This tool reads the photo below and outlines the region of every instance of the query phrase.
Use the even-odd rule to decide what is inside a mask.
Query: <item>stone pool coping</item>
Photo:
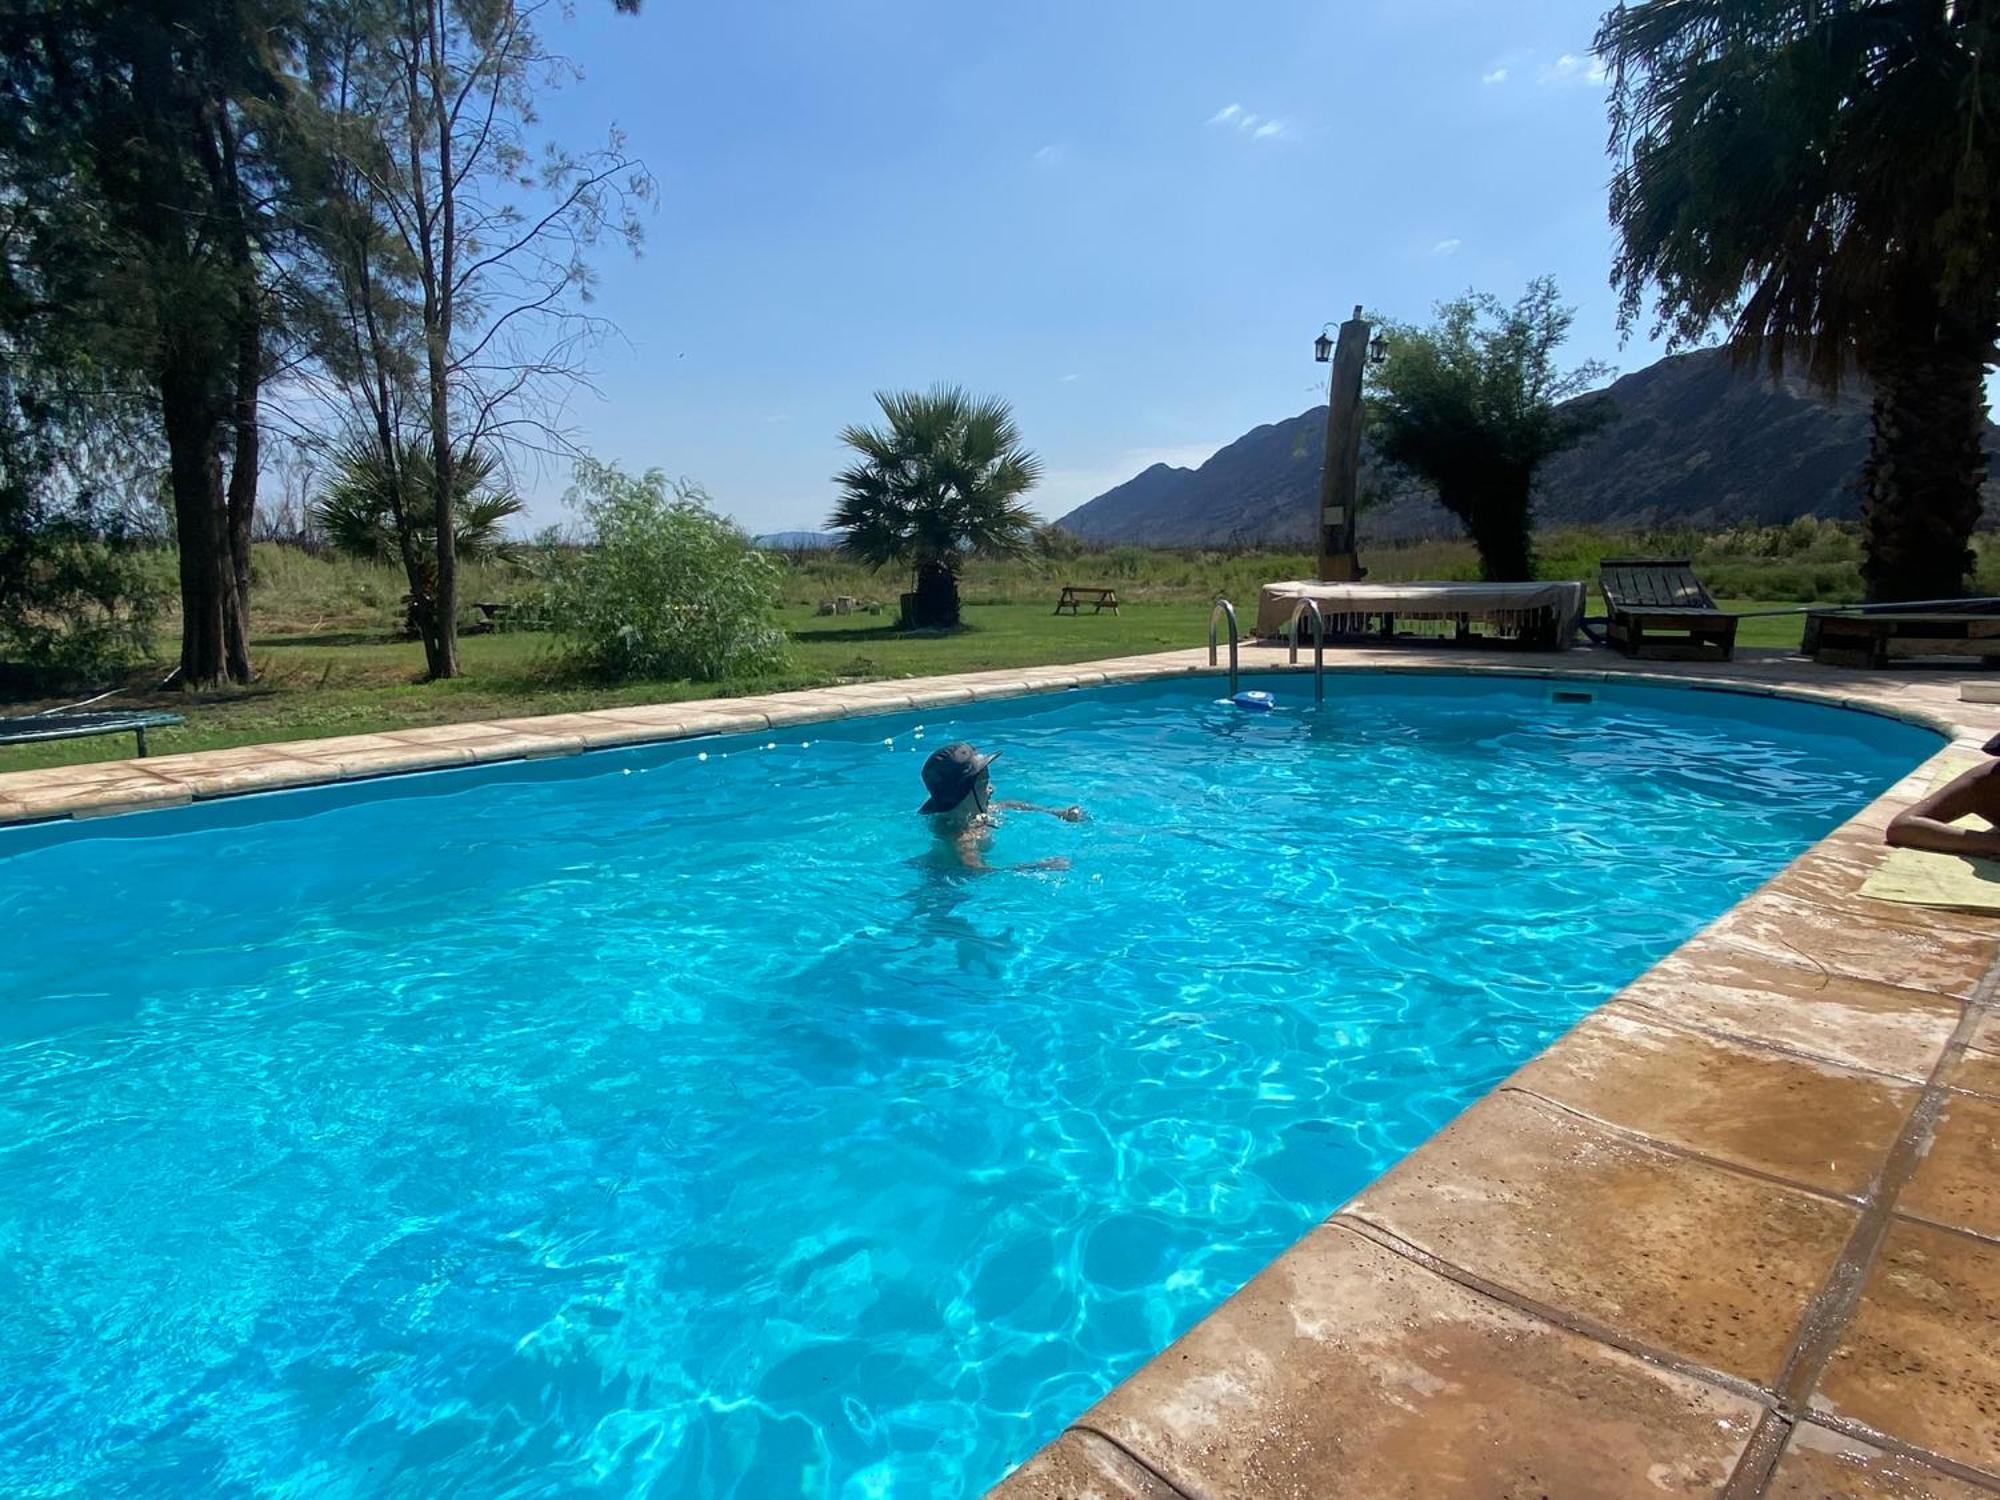
[[[2000,706],[1960,703],[1956,678],[1916,671],[1840,672],[1774,653],[1745,652],[1733,665],[1628,661],[1596,650],[1513,658],[1448,650],[1340,650],[1327,669],[1672,683],[1827,702],[1923,723],[1952,743],[1600,1008],[1301,1240],[997,1487],[1004,1500],[1200,1500],[1212,1496],[1596,1496],[1974,1497],[2000,1492],[2000,918],[1892,906],[1859,896],[1890,816],[1925,790],[1942,762],[2000,731]],[[124,814],[224,796],[1209,671],[1204,650],[873,684],[751,698],[553,715],[0,774],[0,824]],[[1246,646],[1245,671],[1284,670],[1282,652]]]

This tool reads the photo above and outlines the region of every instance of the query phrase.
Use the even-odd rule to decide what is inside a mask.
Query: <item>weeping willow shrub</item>
[[[585,524],[585,544],[549,554],[542,602],[543,619],[575,666],[607,679],[689,679],[706,682],[754,677],[783,671],[790,663],[789,643],[776,615],[781,568],[752,546],[744,532],[710,508],[706,494],[696,487],[669,483],[657,469],[635,476],[609,464],[582,463],[568,499]]]

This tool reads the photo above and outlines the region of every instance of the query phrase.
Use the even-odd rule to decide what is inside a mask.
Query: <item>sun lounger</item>
[[[1628,656],[1732,659],[1738,620],[1718,608],[1686,559],[1604,559],[1600,566],[1600,585],[1606,602],[1608,642]]]

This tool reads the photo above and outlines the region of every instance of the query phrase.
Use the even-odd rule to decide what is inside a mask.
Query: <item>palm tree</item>
[[[429,440],[410,439],[402,446],[398,469],[392,472],[378,443],[358,440],[342,449],[335,460],[335,473],[311,508],[311,518],[335,551],[364,560],[392,563],[405,560],[404,531],[416,556],[427,561],[435,554],[435,489]],[[503,524],[526,510],[523,501],[495,485],[498,463],[490,452],[475,450],[458,458],[453,474],[455,551],[470,560],[513,557],[514,545]],[[410,497],[398,522],[398,476],[404,493]]]
[[[1739,357],[1798,362],[1827,389],[1858,367],[1875,388],[1870,452],[1864,468],[1865,581],[1872,600],[1945,597],[1960,593],[1971,564],[1969,538],[1981,509],[1984,368],[1995,358],[2000,276],[2000,7],[1988,0],[1633,0],[1606,15],[1595,46],[1613,73],[1611,214],[1623,241],[1614,274],[1629,329],[1650,287],[1657,288],[1659,325],[1685,344],[1726,318]]]
[[[995,398],[973,398],[960,387],[939,385],[928,392],[876,393],[886,424],[882,427],[849,426],[840,436],[860,460],[835,477],[844,494],[828,525],[842,533],[841,550],[875,567],[894,564],[913,568],[916,580],[909,623],[921,627],[953,627],[959,623],[958,569],[968,554],[1017,555],[1029,546],[1038,518],[1019,500],[1041,477],[1040,461],[1023,447],[1008,404]]]

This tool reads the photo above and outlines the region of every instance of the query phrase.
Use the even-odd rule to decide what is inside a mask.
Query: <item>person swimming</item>
[[[1070,823],[1086,821],[1081,807],[1049,808],[1018,801],[994,800],[989,769],[999,752],[984,755],[969,743],[961,741],[942,747],[926,759],[921,775],[929,797],[917,811],[929,819],[934,835],[964,869],[990,870],[984,856],[999,811],[1021,811],[1047,815]],[[1067,860],[1051,859],[1014,867],[1021,869],[1067,869]]]
[[[1885,834],[1885,842],[1893,846],[1943,853],[1992,858],[2000,855],[2000,759],[1993,759],[1964,773],[1894,816]],[[1992,825],[1986,828],[1956,827],[1958,820],[1970,814]],[[1986,755],[2000,757],[2000,735],[1983,745]]]

